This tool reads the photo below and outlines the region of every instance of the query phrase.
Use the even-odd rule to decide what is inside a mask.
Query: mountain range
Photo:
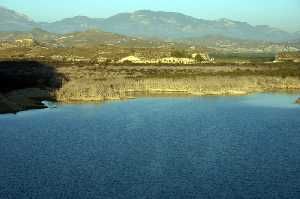
[[[208,20],[200,19],[174,12],[166,12],[145,10],[141,10],[130,13],[122,13],[106,18],[91,18],[84,16],[75,16],[77,17],[63,19],[55,22],[35,22],[25,15],[24,15],[0,6],[0,31],[30,31],[35,28],[39,28],[49,32],[63,34],[74,32],[80,32],[92,29],[97,29],[118,34],[129,36],[145,38],[154,38],[175,41],[179,39],[192,38],[198,38],[217,35],[224,37],[228,37],[238,39],[263,41],[276,42],[282,42],[300,40],[300,32],[291,33],[265,25],[253,26],[245,22],[241,22],[227,19],[213,20]]]

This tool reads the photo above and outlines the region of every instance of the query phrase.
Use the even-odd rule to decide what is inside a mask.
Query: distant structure
[[[97,63],[104,63],[109,62],[109,59],[105,57],[97,57],[96,60]]]
[[[300,51],[296,51],[298,52],[284,52],[278,53],[276,57],[275,62],[291,62],[300,63]]]
[[[144,63],[144,60],[143,60],[138,57],[134,56],[129,56],[125,57],[121,59],[118,61],[116,62],[119,63],[124,63],[128,62],[135,63]]]
[[[11,42],[7,41],[0,41],[0,49],[4,49],[13,48],[17,46]]]
[[[153,58],[152,59],[149,55],[148,58],[131,55],[123,58],[117,61],[116,63],[128,63],[126,62],[137,64],[177,64],[190,65],[200,63],[210,63],[214,62],[214,59],[209,57],[209,55],[204,53],[194,53],[192,56],[192,58],[184,57],[173,57],[171,56],[159,58],[157,56]]]
[[[210,63],[214,62],[214,58],[212,58],[206,53],[193,53],[192,56],[192,58],[196,60],[196,62],[206,63]]]
[[[74,55],[67,57],[64,59],[68,62],[90,62],[91,60],[91,59],[79,56],[72,56]]]
[[[32,47],[34,43],[33,39],[19,39],[15,40],[15,42],[18,48],[19,47]]]
[[[195,64],[197,63],[195,59],[187,58],[183,58],[169,57],[165,57],[167,58],[163,58],[159,60],[161,63],[166,64],[185,64],[183,65]]]
[[[60,55],[53,55],[49,57],[54,61],[60,61],[60,62],[65,60],[65,57]]]

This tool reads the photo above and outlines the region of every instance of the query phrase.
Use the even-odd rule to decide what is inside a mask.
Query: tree
[[[198,53],[195,57],[196,62],[200,62],[205,61],[201,55],[199,54]]]
[[[187,57],[186,56],[186,55],[185,51],[184,51],[174,50],[176,51],[172,51],[171,54],[172,57],[181,58]]]

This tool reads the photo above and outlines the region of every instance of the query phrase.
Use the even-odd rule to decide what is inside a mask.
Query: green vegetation
[[[182,58],[189,58],[192,56],[189,54],[184,50],[175,50],[171,52],[171,57]]]
[[[216,61],[219,62],[228,63],[239,62],[258,63],[271,62],[275,60],[275,56],[277,56],[273,53],[211,53],[210,55],[215,58]]]
[[[197,54],[195,57],[195,59],[197,63],[202,63],[200,62],[205,61],[201,55]]]

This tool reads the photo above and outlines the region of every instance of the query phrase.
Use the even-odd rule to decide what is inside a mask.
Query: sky
[[[130,12],[143,9],[158,11],[164,11],[179,12],[198,18],[214,20],[222,18],[226,18],[239,21],[247,22],[253,25],[269,25],[273,27],[280,28],[289,32],[300,31],[300,0],[0,0],[0,5],[9,8],[27,15],[35,21],[54,21],[69,17],[81,15],[98,18],[108,17],[121,12]]]

